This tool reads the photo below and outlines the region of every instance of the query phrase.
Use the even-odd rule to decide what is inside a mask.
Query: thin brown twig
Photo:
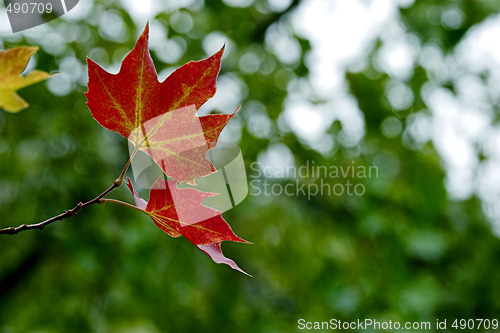
[[[8,227],[0,229],[0,234],[16,234],[22,231],[33,229],[38,229],[42,230],[46,226],[57,221],[65,219],[75,215],[84,208],[93,204],[98,204],[102,202],[101,199],[107,194],[122,184],[125,174],[131,162],[137,151],[138,150],[134,150],[120,175],[113,183],[110,187],[93,199],[84,203],[80,202],[72,209],[64,212],[58,215],[41,222],[33,224],[23,224],[19,226],[15,227]]]

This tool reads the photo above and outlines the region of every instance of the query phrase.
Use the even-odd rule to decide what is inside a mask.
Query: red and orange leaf
[[[128,178],[128,185],[134,196],[137,207],[144,209],[158,227],[174,238],[182,235],[208,255],[217,263],[224,263],[235,269],[247,274],[238,267],[234,262],[223,255],[219,245],[223,241],[231,241],[249,243],[245,240],[235,235],[231,228],[222,217],[219,211],[206,207],[201,204],[202,200],[215,194],[207,193],[188,188],[180,189],[176,186],[176,181],[165,181],[159,178],[150,191],[150,197],[146,206],[144,200],[140,198]]]
[[[110,74],[88,58],[89,79],[87,97],[87,104],[94,118],[104,127],[116,132],[129,139],[137,149],[142,150],[149,154],[167,175],[178,180],[193,183],[195,177],[202,176],[212,172],[213,168],[205,158],[206,151],[214,146],[222,130],[233,115],[212,115],[201,117],[195,117],[196,111],[216,93],[216,79],[220,69],[220,63],[224,48],[205,60],[188,63],[178,69],[160,83],[147,45],[149,32],[147,24],[145,29],[131,52],[125,57],[117,74]],[[180,135],[180,128],[190,128],[189,134]],[[172,175],[172,170],[183,171]],[[165,137],[166,133],[176,132]]]

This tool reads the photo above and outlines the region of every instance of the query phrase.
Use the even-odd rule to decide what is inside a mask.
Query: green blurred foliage
[[[289,64],[281,63],[265,44],[266,32],[274,26],[291,28],[287,16],[300,2],[295,0],[282,12],[272,12],[263,0],[239,9],[217,0],[158,14],[149,23],[164,27],[165,36],[150,35],[152,39],[170,39],[180,51],[178,58],[168,58],[152,46],[152,54],[158,73],[167,73],[186,62],[205,57],[204,38],[216,31],[229,45],[220,76],[231,74],[244,84],[238,101],[244,104],[235,121],[242,125],[239,145],[248,166],[271,144],[284,143],[293,153],[298,166],[314,160],[317,165],[378,165],[380,175],[366,180],[366,193],[362,196],[315,196],[308,200],[302,196],[250,196],[241,204],[224,215],[237,234],[255,244],[223,243],[224,253],[252,275],[252,279],[222,265],[218,265],[184,239],[172,239],[158,229],[147,216],[114,204],[93,205],[72,218],[50,225],[44,230],[25,231],[15,236],[0,236],[0,332],[297,332],[297,320],[326,321],[333,317],[345,321],[367,318],[397,321],[430,321],[460,318],[498,318],[500,311],[500,241],[494,236],[476,198],[459,202],[450,200],[445,188],[442,162],[430,142],[423,146],[413,145],[400,135],[389,138],[380,133],[383,121],[390,116],[398,118],[405,128],[412,112],[424,106],[418,98],[420,89],[429,78],[423,68],[417,68],[408,83],[417,98],[411,109],[394,113],[383,94],[389,77],[370,63],[364,71],[346,74],[351,92],[364,114],[366,133],[355,155],[352,147],[342,146],[332,154],[323,155],[303,145],[293,133],[276,131],[289,81],[309,75],[305,57],[310,48],[309,41],[294,35],[302,49],[299,61]],[[23,89],[20,94],[32,105],[17,115],[0,112],[0,227],[38,222],[99,194],[113,182],[129,156],[126,140],[98,126],[85,105],[85,81],[59,82],[52,90],[44,83]],[[61,63],[70,58],[78,59],[77,65],[67,65],[66,70],[84,70],[86,55],[105,67],[118,70],[121,59],[130,50],[146,22],[136,24],[119,2],[107,0],[94,2],[85,18],[67,20],[63,17],[47,24],[62,36],[62,41],[33,40],[29,37],[3,38],[3,47],[41,44],[36,68],[50,72],[61,71]],[[486,1],[461,1],[445,2],[420,1],[400,13],[407,30],[417,34],[423,42],[435,41],[445,52],[452,49],[469,28],[500,8]],[[458,31],[429,23],[429,13],[452,5],[461,7],[465,16],[465,24]],[[257,101],[263,104],[274,128],[270,137],[255,137],[247,126],[253,114],[244,107]],[[123,186],[109,196],[131,202],[130,194]],[[338,141],[342,126],[336,121],[329,132]],[[113,32],[105,27],[118,19],[122,30]],[[379,48],[378,43],[367,57],[372,60]]]

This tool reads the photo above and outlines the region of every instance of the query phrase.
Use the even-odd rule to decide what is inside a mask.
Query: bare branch
[[[95,198],[87,202],[83,203],[78,203],[72,210],[68,210],[61,214],[53,217],[42,222],[34,224],[24,224],[17,227],[9,227],[0,229],[0,234],[16,234],[20,232],[25,230],[36,229],[42,229],[46,226],[54,222],[68,218],[75,215],[82,209],[93,204],[100,203],[99,200],[119,185],[113,183],[108,189]]]
[[[13,235],[25,230],[36,229],[42,229],[46,226],[57,221],[65,219],[75,215],[81,210],[86,207],[95,204],[101,203],[101,199],[107,194],[122,184],[124,176],[127,170],[130,165],[132,159],[135,155],[136,151],[135,150],[130,157],[123,170],[119,177],[115,180],[111,186],[99,195],[93,199],[84,203],[80,202],[72,209],[64,212],[58,215],[44,221],[38,223],[32,224],[23,224],[19,226],[15,227],[9,227],[0,229],[0,234],[9,234]]]

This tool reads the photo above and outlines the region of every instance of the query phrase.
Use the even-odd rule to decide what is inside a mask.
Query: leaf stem
[[[53,217],[41,222],[32,224],[23,224],[19,226],[15,227],[8,227],[0,229],[0,234],[9,234],[13,235],[25,230],[36,229],[42,229],[46,226],[57,221],[65,219],[75,215],[81,210],[86,207],[98,203],[100,203],[109,199],[103,199],[103,197],[113,190],[121,185],[125,176],[127,170],[130,165],[132,160],[137,152],[137,147],[132,153],[123,170],[119,177],[114,181],[112,185],[103,192],[94,198],[84,203],[80,202],[73,208]],[[132,205],[129,206],[133,207]]]
[[[133,159],[138,151],[138,150],[137,146],[130,155],[130,157],[127,162],[123,169],[122,173],[120,175],[115,181],[114,183],[118,185],[116,186],[120,186],[123,182],[126,172],[128,169]]]
[[[122,201],[114,199],[109,199],[101,198],[99,203],[110,202],[112,202],[126,206],[134,209],[147,214],[146,210],[139,208],[129,203]]]

